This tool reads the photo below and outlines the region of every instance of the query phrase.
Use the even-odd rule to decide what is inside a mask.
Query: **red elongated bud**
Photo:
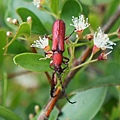
[[[93,35],[91,34],[87,34],[86,37],[90,42],[93,38]]]
[[[105,53],[101,53],[98,58],[98,60],[107,60],[107,55],[106,57]]]
[[[55,51],[62,51],[63,53],[64,49],[64,45],[65,33],[65,23],[61,20],[56,20],[53,25],[52,31],[53,39],[52,50]]]
[[[99,55],[98,60],[107,60],[107,56],[113,51],[108,51],[110,52],[106,53],[103,52]]]

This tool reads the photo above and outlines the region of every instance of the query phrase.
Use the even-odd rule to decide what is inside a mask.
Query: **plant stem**
[[[70,70],[74,70],[84,66],[91,63],[98,61],[98,59],[93,59],[95,60],[88,61],[82,64],[80,64],[80,65],[70,69]]]
[[[114,33],[109,33],[108,36],[118,35],[117,34],[117,32],[112,32]]]
[[[74,70],[84,66],[90,63],[96,62],[98,59],[92,60],[93,54],[93,52],[87,62],[81,64],[77,66],[70,69],[70,70]]]
[[[61,88],[59,87],[58,87],[55,92],[55,93],[57,96],[53,98],[49,98],[51,99],[49,100],[47,105],[45,107],[43,111],[44,112],[41,112],[37,119],[38,120],[48,120],[48,118],[50,115],[50,114],[54,107],[58,99],[61,92]]]

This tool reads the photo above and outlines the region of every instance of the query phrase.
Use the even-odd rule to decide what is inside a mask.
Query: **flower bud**
[[[29,115],[29,119],[31,120],[35,117],[34,116],[31,112]]]
[[[109,51],[111,52],[105,53],[103,52],[99,55],[98,60],[107,60],[107,56],[113,51]]]
[[[27,17],[27,22],[30,23],[32,23],[32,17],[30,16]]]
[[[12,18],[9,17],[5,20],[9,23],[12,24]]]
[[[13,19],[12,22],[14,25],[19,25],[19,21],[17,19]]]
[[[93,35],[91,34],[87,34],[86,37],[88,41],[89,39],[89,41],[93,39]]]
[[[12,37],[13,33],[11,31],[7,31],[6,34],[8,37]]]
[[[39,105],[35,105],[35,109],[34,107],[36,113],[37,113],[41,110],[40,109]]]

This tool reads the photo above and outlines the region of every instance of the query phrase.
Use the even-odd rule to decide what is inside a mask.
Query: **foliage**
[[[2,8],[0,16],[0,58],[0,120],[37,120],[41,116],[45,117],[48,109],[47,108],[54,98],[50,99],[50,86],[48,82],[50,82],[53,71],[50,67],[51,58],[45,59],[44,50],[30,47],[33,42],[39,38],[37,37],[46,35],[52,38],[52,25],[56,19],[61,19],[65,22],[66,26],[66,37],[74,30],[73,26],[69,26],[72,22],[72,16],[77,17],[82,14],[87,18],[90,24],[89,28],[85,29],[82,34],[75,31],[70,38],[65,42],[65,50],[63,55],[69,58],[68,66],[65,70],[61,75],[62,80],[66,86],[67,86],[65,90],[69,97],[70,101],[76,101],[75,105],[67,102],[65,98],[61,96],[55,103],[56,107],[51,103],[50,105],[55,109],[49,108],[53,111],[48,114],[51,116],[47,116],[49,120],[68,120],[116,120],[120,119],[120,73],[120,46],[119,42],[120,38],[120,17],[116,18],[114,22],[109,25],[109,21],[112,17],[116,17],[116,11],[120,12],[119,0],[118,1],[114,0],[41,0],[41,3],[37,5],[34,5],[32,0],[8,0],[0,0],[0,8]],[[92,51],[94,45],[93,36],[99,26],[102,27],[105,32],[109,36],[110,40],[116,44],[113,48],[112,53],[108,55],[105,54],[108,58],[105,62],[106,58],[98,61],[98,58],[102,52],[105,52],[101,50],[94,53]],[[90,51],[86,58],[83,57],[83,55],[86,51],[86,50]],[[58,81],[56,89],[61,87]],[[15,24],[12,23],[13,19],[17,20]],[[52,41],[50,39],[49,43],[51,48]],[[9,18],[9,22],[5,20]],[[108,26],[108,30],[104,27]],[[73,77],[70,77],[72,72]],[[27,19],[30,17],[32,19]],[[77,61],[80,59],[82,61]]]

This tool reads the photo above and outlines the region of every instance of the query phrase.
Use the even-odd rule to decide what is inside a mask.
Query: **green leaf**
[[[50,60],[48,59],[44,60],[40,60],[38,59],[43,58],[43,56],[38,54],[32,53],[21,53],[23,54],[16,55],[13,60],[14,60],[14,62],[15,64],[24,68],[31,71],[41,72],[50,71],[51,70],[50,67]]]
[[[109,62],[107,65],[107,67],[106,74],[110,76],[111,75],[115,76],[114,77],[114,84],[115,82],[116,81],[120,81],[120,73],[119,75],[120,71],[120,68],[119,70],[120,66],[120,62],[116,63],[118,62]]]
[[[4,49],[3,51],[3,48],[6,44],[6,38],[7,40],[6,33],[6,32],[2,30],[0,30],[0,65],[2,65],[3,59],[3,55],[5,51]]]
[[[89,6],[85,5],[81,3],[82,9],[82,13],[85,17],[89,17],[88,16],[90,12]]]
[[[25,52],[27,52],[27,50],[23,44],[19,41],[16,40],[8,47],[7,54],[19,54]],[[23,41],[22,40],[22,42],[23,42]]]
[[[31,31],[30,25],[26,22],[22,22],[24,23],[21,23],[15,35],[12,39],[4,48],[6,48],[14,42],[19,36],[24,35],[25,37],[29,37],[30,35],[30,29]]]
[[[90,6],[95,5],[106,4],[112,2],[114,0],[78,0],[81,2],[86,5]]]
[[[9,2],[6,0],[0,0],[0,6],[1,10],[0,15],[0,24],[3,28],[3,26],[7,27],[6,26],[4,19],[5,13],[6,12],[7,6],[6,2]]]
[[[7,120],[22,120],[20,117],[8,109],[4,107],[0,106],[0,116],[6,119]]]
[[[108,120],[107,116],[105,116],[105,114],[100,111],[92,120]]]
[[[59,4],[59,0],[51,0],[51,8],[53,12],[57,15],[59,12],[59,6],[58,8]]]
[[[62,18],[65,22],[67,27],[68,27],[66,31],[70,34],[72,30],[70,28],[70,24],[72,21],[72,16],[80,16],[78,15],[82,12],[82,8],[80,3],[75,0],[67,0],[64,4],[64,5],[61,12],[61,20]]]
[[[91,120],[97,113],[100,109],[104,101],[106,95],[107,89],[107,87],[99,87],[101,88],[96,88],[85,91],[78,93],[73,97],[72,97],[71,101],[77,101],[75,102],[77,103],[73,104],[68,103],[63,107],[62,112],[63,113],[62,116],[59,117],[59,120],[67,120],[65,119],[74,120]]]
[[[99,25],[101,24],[102,18],[99,17],[99,14],[90,13],[89,16],[89,22],[92,27],[94,30],[98,29]]]
[[[38,34],[47,34],[47,32],[42,23],[36,15],[31,11],[26,8],[19,8],[18,7],[17,12],[20,16],[22,20],[22,21],[26,21],[27,17],[30,16],[32,17],[32,32]]]
[[[57,120],[57,119],[59,112],[58,110],[55,106],[54,108],[50,115],[49,120]]]
[[[80,91],[89,89],[103,86],[109,86],[114,85],[112,86],[119,85],[120,85],[120,80],[115,78],[114,76],[108,76],[106,77],[100,78],[96,78],[96,80],[88,82],[88,83],[84,85],[79,89]]]

